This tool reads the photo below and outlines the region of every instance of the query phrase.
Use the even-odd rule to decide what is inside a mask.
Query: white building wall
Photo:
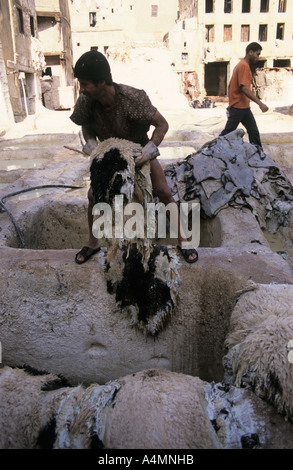
[[[41,65],[41,53],[37,36],[35,5],[35,0],[7,0],[1,2],[0,9],[0,14],[2,18],[0,26],[0,40],[2,44],[1,58],[2,62],[1,81],[1,93],[6,104],[6,111],[8,108],[7,123],[11,122],[11,116],[10,107],[13,111],[13,118],[14,122],[18,122],[26,118],[27,114],[34,114],[36,107],[40,101],[40,95],[38,87],[38,77]],[[8,98],[11,104],[7,106],[7,102]]]
[[[7,78],[7,74],[3,57],[2,43],[0,39],[0,107],[1,111],[0,118],[0,133],[4,128],[4,130],[10,125],[14,122],[13,110],[11,105],[9,91]],[[0,16],[0,28],[1,26],[1,14]]]
[[[263,48],[262,56],[271,62],[266,65],[271,66],[273,58],[285,58],[292,57],[293,35],[293,2],[288,0],[286,13],[278,13],[279,0],[269,0],[269,11],[264,13],[260,13],[260,0],[255,0],[251,1],[251,9],[250,13],[242,13],[242,0],[232,0],[232,13],[224,13],[224,0],[214,0],[215,8],[213,13],[205,13],[204,9],[205,5],[205,1],[200,2],[199,16],[203,31],[206,24],[215,24],[215,35],[214,42],[209,44],[211,51],[206,60],[210,61],[223,59],[236,62],[245,55],[245,48],[251,42],[260,42]],[[248,42],[241,42],[241,25],[250,25],[250,37]],[[232,40],[228,42],[223,42],[223,37],[224,25],[232,25]],[[284,40],[276,40],[277,23],[285,23],[285,33]],[[259,41],[259,25],[268,25],[268,30],[267,41]]]
[[[108,47],[122,45],[131,42],[147,41],[152,42],[156,41],[162,42],[165,36],[172,28],[178,15],[178,0],[97,0],[73,0],[70,3],[74,62],[85,52],[96,46],[100,52],[105,53]],[[151,16],[152,6],[157,6],[157,16]],[[96,24],[90,25],[90,13],[92,21]]]
[[[173,53],[176,70],[183,76],[185,72],[197,71],[200,90],[204,93],[205,69],[206,64],[217,62],[227,62],[227,82],[229,81],[233,68],[245,54],[246,46],[251,42],[259,42],[263,48],[261,57],[267,67],[272,67],[275,59],[289,59],[291,67],[293,64],[293,0],[287,0],[287,7],[285,13],[278,12],[279,0],[269,0],[269,12],[260,12],[260,0],[251,0],[251,9],[249,13],[242,13],[242,0],[232,0],[232,13],[224,13],[224,0],[214,0],[214,9],[212,13],[205,13],[206,0],[197,0],[197,15],[190,18],[180,19],[170,33],[170,47]],[[241,41],[241,25],[250,25],[250,35],[248,41]],[[276,39],[277,23],[285,23],[284,39]],[[267,41],[259,41],[259,25],[267,25]],[[232,39],[224,42],[224,25],[232,25]],[[214,34],[213,41],[208,41],[206,37],[206,25],[214,25]],[[190,5],[195,3],[190,0]]]
[[[42,96],[43,104],[50,109],[67,109],[73,106],[75,99],[74,77],[72,71],[72,53],[71,36],[70,17],[68,7],[68,0],[35,0],[38,18],[38,31],[44,54],[46,63],[46,75],[41,78]]]

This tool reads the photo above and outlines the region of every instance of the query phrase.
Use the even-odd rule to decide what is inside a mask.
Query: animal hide
[[[112,453],[111,449],[210,449],[273,448],[292,449],[293,435],[292,424],[286,422],[268,405],[250,391],[232,387],[225,387],[220,383],[206,383],[199,378],[160,369],[147,369],[110,381],[103,385],[98,384],[71,386],[55,375],[35,370],[5,367],[0,368],[0,449],[93,449],[98,464],[105,464],[105,457],[112,459],[108,464],[114,464],[116,452]],[[121,466],[121,456],[116,463]]]
[[[285,227],[290,225],[289,212],[293,210],[293,188],[290,181],[277,165],[273,159],[254,145],[243,141],[244,130],[240,129],[236,130],[224,136],[219,137],[205,144],[200,150],[188,156],[182,161],[166,166],[164,171],[175,200],[200,202],[202,214],[207,218],[212,218],[220,211],[228,206],[239,208],[247,207],[253,212],[261,227],[271,233],[275,233],[281,225]]]
[[[227,380],[239,387],[249,387],[259,396],[273,405],[279,413],[293,420],[293,374],[292,365],[288,359],[288,343],[293,337],[293,290],[291,285],[260,285],[254,291],[245,293],[240,297],[231,317],[230,330],[225,342],[229,350],[224,360]]]
[[[123,195],[123,213],[125,206],[129,203],[140,203],[145,211],[147,210],[147,204],[153,200],[152,191],[152,186],[150,176],[150,166],[148,161],[141,169],[135,169],[135,157],[140,155],[142,148],[140,145],[121,139],[111,138],[99,144],[96,151],[92,156],[90,169],[91,177],[91,185],[94,197],[95,204],[102,203],[108,203],[112,208],[113,214],[115,210],[114,204],[115,200],[115,196]],[[109,263],[114,258],[118,248],[131,245],[125,237],[123,232],[119,238],[112,237],[104,240],[108,246],[107,262]],[[142,238],[136,238],[130,241],[136,244],[146,263],[152,250],[152,241],[146,237]],[[113,224],[116,223],[113,216]],[[124,227],[125,219],[122,223]]]
[[[176,302],[176,293],[179,280],[177,270],[177,256],[168,251],[166,247],[155,246],[153,238],[147,238],[148,229],[155,234],[155,226],[149,227],[149,221],[155,225],[155,214],[151,218],[148,211],[153,210],[149,203],[153,202],[152,187],[150,175],[150,162],[137,169],[135,167],[135,157],[140,155],[142,149],[140,145],[121,139],[111,138],[98,145],[96,152],[92,154],[90,170],[91,178],[91,183],[95,204],[106,203],[112,207],[112,228],[117,222],[117,218],[122,212],[125,218],[121,221],[124,228],[128,220],[124,212],[128,203],[138,203],[143,210],[143,237],[137,235],[130,239],[125,236],[124,230],[119,237],[111,237],[104,239],[108,249],[105,272],[109,292],[116,295],[116,300],[122,312],[130,315],[132,324],[153,335],[157,334],[171,316]],[[116,196],[123,196],[123,205],[117,213]]]

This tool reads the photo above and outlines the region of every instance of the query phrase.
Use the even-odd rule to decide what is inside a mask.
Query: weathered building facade
[[[232,71],[237,62],[245,55],[245,48],[251,42],[258,42],[262,45],[261,67],[292,67],[293,57],[292,49],[293,41],[293,1],[284,0],[179,0],[180,17],[170,35],[170,46],[173,52],[176,69],[181,75],[183,80],[189,77],[191,93],[196,96],[225,96]]]
[[[0,104],[2,112],[0,118],[0,133],[5,132],[5,127],[7,127],[10,123],[14,122],[13,110],[11,105],[7,75],[2,42],[3,23],[4,17],[4,9],[0,2]]]
[[[42,100],[45,107],[54,110],[71,108],[75,102],[74,89],[73,64],[70,15],[68,0],[35,0],[36,8],[38,33],[44,51],[45,65],[41,80],[42,92]]]
[[[75,62],[81,54],[91,49],[96,49],[105,54],[109,47],[131,42],[163,42],[167,35],[174,25],[179,15],[178,8],[178,0],[136,0],[70,0],[70,6],[72,29],[73,53]]]
[[[0,120],[1,127],[7,127],[14,122],[18,122],[35,113],[37,104],[40,98],[39,74],[43,64],[43,58],[40,43],[38,39],[35,6],[34,0],[7,0],[0,3],[0,13],[2,20],[0,24],[0,68],[1,80],[0,99],[3,105]]]

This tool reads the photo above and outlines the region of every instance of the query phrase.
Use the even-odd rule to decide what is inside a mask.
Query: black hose
[[[25,243],[23,235],[18,225],[10,211],[7,208],[4,203],[4,199],[5,200],[10,197],[15,196],[22,193],[38,189],[53,187],[64,188],[76,189],[80,189],[84,188],[81,186],[59,185],[52,185],[48,184],[50,185],[44,185],[27,188],[10,193],[7,194],[2,197],[0,201],[0,204],[3,209],[9,216],[11,220],[15,227],[17,233],[19,237],[22,244],[23,248],[27,249],[27,247]]]

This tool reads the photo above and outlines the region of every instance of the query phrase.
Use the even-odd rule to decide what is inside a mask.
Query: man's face
[[[78,80],[79,82],[80,94],[83,94],[95,100],[99,98],[104,82],[100,82],[94,83],[93,81],[84,79],[80,79]]]
[[[253,50],[249,51],[249,62],[252,64],[256,64],[258,61],[261,54],[261,50],[253,51],[251,51]]]

